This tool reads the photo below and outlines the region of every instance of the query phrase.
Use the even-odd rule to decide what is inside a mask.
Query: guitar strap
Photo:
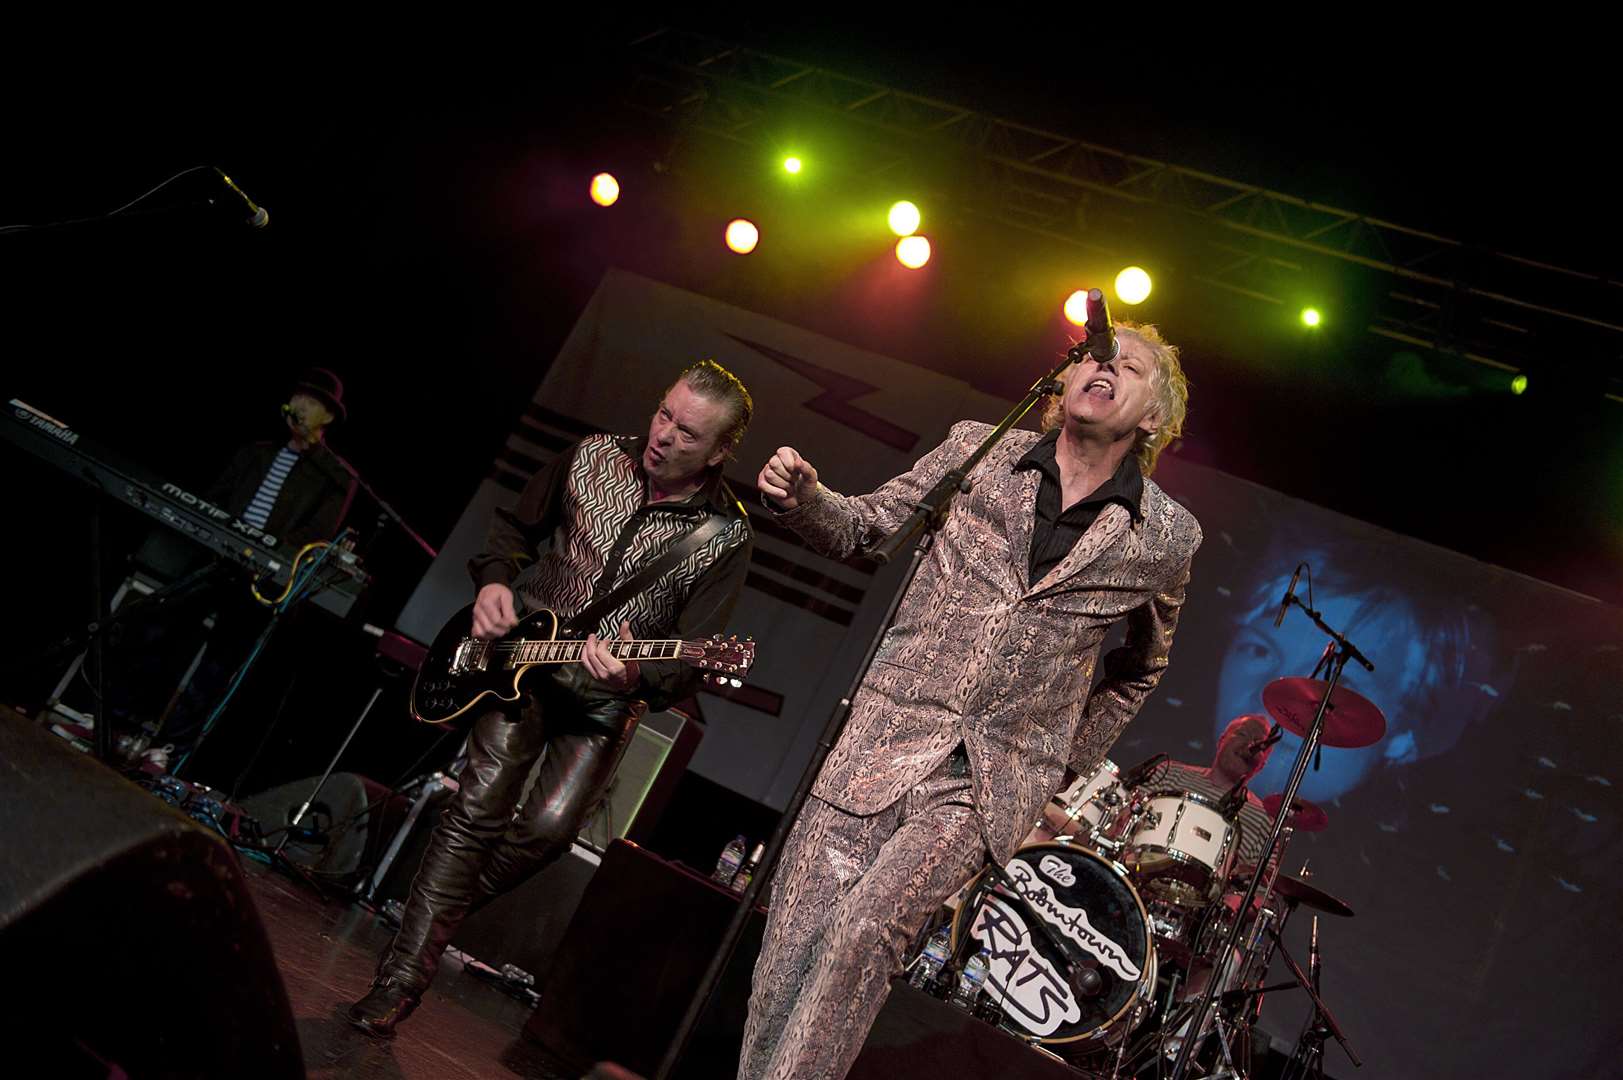
[[[649,586],[661,576],[675,567],[719,533],[728,523],[728,517],[713,512],[704,522],[684,534],[656,560],[606,594],[593,601],[564,624],[563,630],[579,633],[590,633],[604,617],[631,596]]]

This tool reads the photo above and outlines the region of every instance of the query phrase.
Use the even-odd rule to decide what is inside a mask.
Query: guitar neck
[[[497,647],[502,651],[512,651],[514,664],[538,664],[579,662],[585,642],[578,640],[520,640],[502,643]],[[654,661],[680,659],[683,642],[679,639],[632,641],[612,639],[604,641],[613,657],[622,660]]]

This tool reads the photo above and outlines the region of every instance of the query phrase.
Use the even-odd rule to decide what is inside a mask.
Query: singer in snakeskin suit
[[[941,903],[990,857],[1005,861],[1067,775],[1091,772],[1158,683],[1165,666],[1201,530],[1192,515],[1148,479],[1159,451],[1180,433],[1188,394],[1176,351],[1153,327],[1116,323],[1120,355],[1104,364],[1090,357],[1070,369],[1044,417],[1045,434],[1014,430],[971,471],[972,490],[959,498],[903,602],[786,846],[776,876],[765,940],[756,968],[739,1074],[743,1080],[839,1079],[849,1070],[911,942]],[[782,447],[760,472],[759,489],[783,510],[779,518],[819,551],[837,558],[871,548],[894,530],[945,472],[970,454],[991,428],[960,421],[943,444],[869,496],[843,496],[818,484],[816,471],[794,448]],[[1102,657],[1102,677],[1092,685],[1106,634],[1125,619],[1126,643]]]

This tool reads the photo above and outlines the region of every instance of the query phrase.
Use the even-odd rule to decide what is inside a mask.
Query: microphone
[[[1290,603],[1294,597],[1294,591],[1299,581],[1303,563],[1298,563],[1294,571],[1286,592],[1283,598],[1274,624],[1276,628],[1280,627]]]
[[[1094,343],[1086,346],[1087,353],[1100,363],[1111,363],[1119,356],[1119,347],[1109,315],[1106,301],[1101,289],[1091,288],[1088,293],[1086,301],[1087,317],[1085,324],[1088,334],[1088,341]]]
[[[257,205],[232,181],[230,177],[217,167],[212,167],[213,171],[224,184],[228,188],[240,199],[250,213],[247,223],[255,229],[267,227],[269,219],[268,212],[263,208]]]
[[[1071,961],[1072,986],[1083,997],[1095,997],[1102,991],[1104,984],[1102,977],[1094,966],[1077,961]]]
[[[1267,749],[1282,739],[1284,731],[1282,726],[1276,723],[1269,734],[1261,740],[1254,740],[1252,744],[1253,753]]]
[[[1086,299],[1087,317],[1084,324],[1087,334],[1085,340],[1077,343],[1069,350],[1068,355],[1072,363],[1080,363],[1089,356],[1101,364],[1114,362],[1119,354],[1119,347],[1109,315],[1106,301],[1101,289],[1093,288],[1088,291]]]

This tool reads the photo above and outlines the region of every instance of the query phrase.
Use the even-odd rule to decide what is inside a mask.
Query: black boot
[[[353,1026],[374,1037],[384,1039],[393,1038],[395,1026],[406,1019],[419,1006],[420,992],[412,991],[394,977],[380,976],[374,979],[372,991],[348,1009],[347,1018]]]

